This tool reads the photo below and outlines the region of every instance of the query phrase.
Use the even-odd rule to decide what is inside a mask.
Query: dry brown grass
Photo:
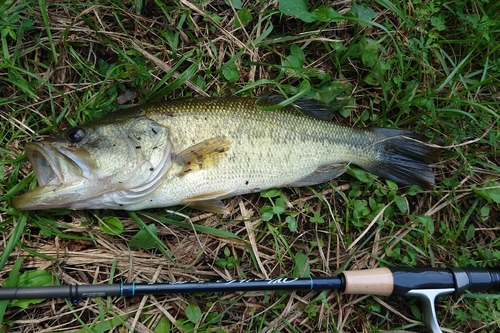
[[[487,259],[477,254],[478,249],[494,250],[499,212],[498,204],[492,205],[489,218],[481,222],[474,209],[481,204],[471,188],[499,178],[498,170],[485,165],[465,167],[468,146],[476,143],[471,141],[466,148],[435,166],[440,180],[460,172],[460,184],[454,187],[439,185],[437,190],[405,196],[410,206],[408,214],[395,214],[390,221],[381,214],[366,220],[363,227],[345,226],[345,211],[350,209],[342,196],[350,195],[352,177],[346,176],[327,185],[298,191],[285,190],[288,209],[295,212],[299,230],[293,234],[284,226],[273,225],[280,233],[275,235],[260,217],[259,208],[270,202],[256,194],[227,200],[228,217],[184,209],[180,218],[188,222],[230,231],[242,239],[227,239],[170,225],[165,225],[139,214],[146,223],[157,223],[159,237],[170,251],[171,258],[167,258],[157,249],[132,251],[127,244],[139,228],[126,212],[73,212],[51,217],[67,226],[62,234],[86,236],[87,240],[72,240],[59,236],[44,236],[39,217],[50,218],[50,214],[29,215],[28,227],[0,273],[2,279],[7,278],[16,259],[24,257],[22,270],[38,269],[52,271],[63,284],[108,283],[112,275],[114,281],[145,283],[207,279],[273,278],[292,274],[296,264],[292,255],[300,251],[307,253],[314,276],[333,275],[344,269],[376,268],[383,264],[402,264],[407,251],[414,251],[417,266],[461,265],[463,253],[472,253],[470,258],[478,263]],[[347,94],[338,97],[337,101],[350,100],[351,115],[344,122],[359,125],[373,122],[361,116],[365,110],[381,115],[381,88],[364,84],[361,80],[364,70],[357,61],[338,71],[323,43],[337,41],[348,46],[358,33],[379,40],[385,33],[374,27],[359,27],[348,21],[299,32],[301,24],[297,19],[275,15],[267,19],[268,12],[277,10],[278,2],[244,2],[246,9],[255,6],[253,23],[234,29],[235,10],[218,0],[201,4],[194,1],[180,0],[166,10],[174,22],[168,22],[165,14],[155,2],[146,2],[139,16],[132,3],[98,5],[77,1],[70,4],[59,1],[46,5],[51,36],[46,33],[39,4],[32,2],[20,15],[33,21],[35,28],[7,46],[10,54],[19,53],[18,58],[28,82],[38,82],[29,87],[31,94],[4,80],[0,91],[0,98],[15,101],[3,104],[0,115],[5,126],[18,136],[3,143],[2,159],[14,160],[21,154],[24,142],[44,136],[57,127],[61,129],[106,113],[119,105],[108,101],[120,97],[120,105],[140,102],[184,55],[194,52],[165,82],[171,84],[183,76],[193,63],[207,85],[200,89],[192,75],[166,98],[209,95],[218,96],[230,95],[259,80],[277,80],[279,84],[297,86],[301,81],[296,75],[281,75],[277,68],[293,42],[309,52],[306,68],[328,73],[337,81],[353,88]],[[11,327],[4,326],[2,332],[84,332],[85,326],[100,320],[123,318],[124,323],[111,325],[110,332],[153,332],[162,316],[170,320],[174,331],[184,331],[174,323],[184,317],[187,304],[196,304],[202,309],[204,321],[213,312],[223,313],[219,322],[209,327],[208,331],[241,332],[373,332],[378,322],[380,331],[405,327],[404,332],[422,331],[412,311],[413,301],[365,296],[353,296],[330,292],[319,297],[317,292],[253,293],[149,296],[129,298],[86,299],[74,305],[62,299],[48,300],[25,309],[10,306],[4,315]],[[471,320],[470,324],[453,320],[456,309],[469,310],[470,304],[457,297],[447,299],[439,307],[439,315],[444,324],[456,325],[457,330],[481,330],[484,323]],[[446,243],[444,229],[453,230],[465,217],[476,226],[474,239],[468,244]],[[418,238],[408,234],[423,226],[408,216],[430,216],[439,231],[429,237],[428,244],[411,244]],[[118,237],[102,233],[96,220],[109,215],[119,216],[126,231]],[[227,82],[218,70],[240,51],[236,61],[241,77],[237,82]],[[17,215],[6,209],[0,212],[3,251],[11,235],[8,224],[17,221]],[[3,164],[3,176],[6,180],[16,171],[20,180],[31,172],[29,162]],[[240,262],[234,269],[221,268],[215,264],[225,247]],[[122,65],[122,75],[110,79],[97,70],[103,60],[110,64]],[[378,23],[399,21],[394,14],[372,4],[379,13]],[[266,44],[253,48],[254,42],[272,23],[275,27]],[[278,89],[272,85],[260,84],[244,93],[259,95]],[[180,32],[179,46],[172,50],[165,36],[165,31]],[[491,146],[483,144],[487,152],[478,158],[492,165],[498,165],[498,155],[490,154]],[[350,1],[336,1],[328,4],[343,14],[350,9]],[[310,223],[309,218],[317,211],[326,218],[324,224]],[[126,90],[107,96],[106,90],[121,84]],[[366,186],[361,196],[367,199],[379,190]],[[409,126],[420,112],[416,111],[401,121]],[[397,39],[408,40],[409,31],[397,30]],[[180,30],[175,26],[185,19],[190,22]],[[422,80],[440,80],[428,74]],[[207,13],[218,15],[222,20],[216,21]],[[1,188],[0,195],[6,194],[9,188]],[[443,124],[442,135],[450,134]],[[155,209],[158,215],[171,213]],[[8,76],[5,70],[0,70],[2,77]],[[91,332],[101,330],[98,324]],[[383,205],[393,206],[388,199]]]

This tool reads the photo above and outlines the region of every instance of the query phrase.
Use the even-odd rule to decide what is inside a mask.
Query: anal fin
[[[310,174],[303,178],[286,185],[292,187],[296,187],[309,186],[323,183],[335,178],[339,177],[341,175],[347,170],[348,164],[334,164],[330,165],[322,165],[317,168]]]

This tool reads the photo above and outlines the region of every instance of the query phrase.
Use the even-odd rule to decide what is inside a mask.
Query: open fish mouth
[[[33,168],[39,184],[39,186],[54,185],[62,185],[82,178],[83,177],[88,176],[88,167],[78,155],[75,151],[71,151],[67,149],[57,149],[49,146],[43,143],[26,143],[26,155]]]
[[[19,210],[45,209],[49,208],[68,207],[68,203],[76,199],[83,197],[88,197],[92,189],[88,185],[92,183],[91,168],[92,164],[88,153],[83,149],[57,148],[53,147],[50,143],[40,142],[26,143],[25,150],[26,155],[34,170],[39,186],[32,190],[12,199],[12,206]]]

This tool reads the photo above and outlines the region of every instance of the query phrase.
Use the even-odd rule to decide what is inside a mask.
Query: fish
[[[342,125],[331,119],[335,112],[325,103],[312,99],[303,98],[283,107],[279,107],[284,100],[283,96],[265,96],[256,98],[234,97],[177,99],[113,112],[100,119],[62,131],[41,141],[25,143],[25,153],[34,170],[38,183],[38,187],[12,199],[11,205],[18,210],[39,210],[57,208],[138,210],[181,205],[219,213],[228,213],[221,199],[273,188],[311,186],[327,182],[342,175],[352,163],[375,175],[406,185],[416,184],[426,189],[435,184],[435,175],[430,165],[440,159],[441,146],[437,141],[404,129],[386,128],[361,128]]]

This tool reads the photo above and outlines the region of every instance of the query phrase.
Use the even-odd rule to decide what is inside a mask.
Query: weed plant
[[[347,269],[362,269],[386,266],[423,267],[499,267],[500,171],[499,162],[500,56],[500,1],[415,1],[368,0],[364,1],[244,0],[204,1],[88,1],[0,0],[0,249],[0,279],[5,286],[173,281],[333,275]],[[442,137],[446,144],[441,161],[434,166],[437,182],[432,190],[400,186],[353,167],[342,177],[314,187],[273,190],[226,200],[229,215],[219,215],[178,207],[135,212],[97,210],[89,211],[64,210],[20,212],[10,207],[11,198],[36,186],[36,179],[22,151],[25,143],[137,104],[199,96],[257,96],[278,93],[290,98],[308,97],[323,100],[339,112],[337,121],[350,126],[375,126],[407,128],[433,138]],[[0,301],[0,332],[376,332],[391,331],[424,332],[421,309],[416,299],[342,295],[336,292],[258,292],[246,293],[182,295],[87,299],[75,304],[62,300]],[[500,310],[499,293],[442,297],[437,306],[439,321],[446,332],[499,332]]]

